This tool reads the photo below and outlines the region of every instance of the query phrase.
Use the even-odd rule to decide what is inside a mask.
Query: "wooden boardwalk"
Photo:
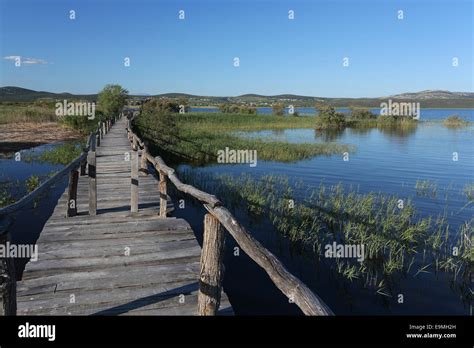
[[[66,218],[67,189],[61,197],[52,215],[45,225],[38,240],[38,261],[28,263],[17,288],[18,315],[197,315],[201,249],[190,226],[185,220],[171,217],[163,218],[159,216],[160,198],[158,183],[152,174],[139,177],[139,213],[130,213],[131,186],[130,182],[131,162],[125,160],[125,153],[132,153],[126,130],[127,120],[123,116],[106,134],[97,150],[97,216],[89,215],[89,182],[87,176],[80,176],[77,191],[77,216]],[[219,314],[233,314],[232,307],[223,291]],[[173,210],[172,204],[168,198],[167,212]]]

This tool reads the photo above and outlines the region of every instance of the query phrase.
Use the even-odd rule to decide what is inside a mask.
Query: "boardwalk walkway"
[[[38,240],[38,261],[28,263],[17,289],[18,315],[197,315],[197,299],[201,250],[189,225],[185,220],[171,217],[163,218],[158,216],[160,200],[158,184],[152,174],[139,177],[139,213],[130,213],[130,186],[131,161],[125,161],[126,154],[131,152],[126,129],[126,117],[119,119],[104,137],[97,151],[97,216],[88,216],[89,200],[89,182],[86,176],[79,176],[77,195],[77,216],[66,218],[67,189],[61,197],[52,215],[45,225]],[[232,308],[226,296],[223,292],[219,314],[233,314]],[[173,211],[172,203],[168,200],[167,211]]]

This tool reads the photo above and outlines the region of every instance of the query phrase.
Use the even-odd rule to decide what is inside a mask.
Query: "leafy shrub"
[[[346,119],[344,114],[335,111],[334,107],[327,105],[316,107],[319,111],[316,117],[316,129],[340,129],[346,127]]]

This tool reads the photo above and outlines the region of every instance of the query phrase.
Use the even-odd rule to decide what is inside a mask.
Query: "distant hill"
[[[369,107],[380,107],[380,103],[384,100],[392,99],[397,101],[420,102],[421,108],[474,108],[474,93],[468,92],[454,92],[439,90],[424,90],[426,91],[404,93],[395,95],[376,98],[332,98],[312,96],[305,96],[290,94],[285,94],[270,96],[255,94],[246,94],[238,96],[221,97],[211,96],[202,96],[183,93],[168,93],[155,95],[152,97],[159,97],[177,99],[183,98],[188,100],[189,104],[195,106],[204,106],[217,105],[223,103],[252,104],[258,106],[270,106],[274,103],[278,102],[289,103],[299,107],[306,106],[313,106],[319,103],[326,103],[336,107],[346,107],[350,106]],[[0,87],[0,102],[28,102],[43,98],[50,98],[55,100],[70,99],[97,100],[97,94],[81,95],[77,95],[65,92],[61,93],[54,93],[43,91],[36,91],[19,87],[8,86],[4,87]],[[140,95],[130,95],[134,98],[145,98],[150,96],[142,94]]]
[[[26,102],[33,101],[39,99],[43,99],[47,98],[54,99],[74,99],[95,100],[97,96],[96,94],[88,95],[76,95],[69,93],[65,92],[61,93],[55,93],[43,91],[36,91],[19,87],[8,86],[4,87],[0,87],[0,102],[8,101],[13,102]]]
[[[474,93],[466,92],[453,92],[441,90],[427,90],[423,91],[417,92],[399,94],[387,97],[387,98],[402,99],[414,99],[418,100],[441,99],[474,99]]]

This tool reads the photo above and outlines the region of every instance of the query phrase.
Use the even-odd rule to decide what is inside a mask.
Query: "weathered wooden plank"
[[[160,218],[158,212],[165,207],[167,213],[174,209],[169,196],[160,194],[155,175],[140,176],[137,202],[138,212],[130,213],[131,199],[130,175],[134,162],[125,160],[125,152],[133,154],[123,126],[126,122],[126,118],[118,120],[111,128],[106,122],[100,123],[101,147],[96,147],[95,137],[89,138],[94,150],[93,160],[88,156],[88,177],[78,177],[76,196],[77,215],[66,219],[60,206],[69,202],[67,191],[60,197],[52,215],[45,225],[38,240],[38,261],[28,263],[18,286],[18,313],[32,315],[89,315],[93,314],[104,315],[138,314],[149,315],[196,315],[197,301],[197,287],[199,276],[199,262],[201,251],[189,224],[184,219]],[[95,189],[95,215],[89,214],[90,204],[91,181]],[[221,302],[228,310],[224,313],[233,313],[225,293]],[[76,301],[71,302],[71,294]]]

